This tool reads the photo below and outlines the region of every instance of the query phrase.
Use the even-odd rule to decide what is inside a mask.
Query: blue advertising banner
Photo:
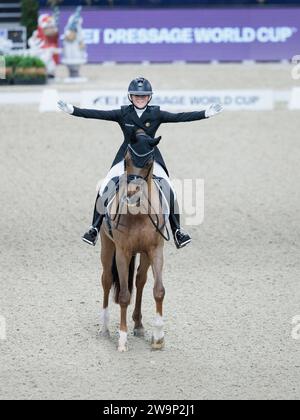
[[[300,8],[280,8],[262,9],[258,8],[212,9],[162,9],[140,10],[105,10],[86,8],[82,11],[84,35],[87,46],[89,62],[94,63],[107,61],[128,62],[139,62],[143,61],[160,62],[167,62],[181,60],[192,62],[200,62],[216,60],[225,61],[260,60],[264,61],[290,59],[295,55],[300,53]],[[61,9],[60,18],[60,30],[61,34],[69,16],[75,10],[69,9]]]

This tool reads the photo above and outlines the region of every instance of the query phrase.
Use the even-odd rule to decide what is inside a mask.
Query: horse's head
[[[133,139],[128,146],[128,148],[125,157],[125,165],[127,177],[127,195],[129,198],[138,193],[152,176],[152,172],[154,160],[154,147],[158,144],[162,137],[154,138],[149,137],[142,129],[138,129]]]

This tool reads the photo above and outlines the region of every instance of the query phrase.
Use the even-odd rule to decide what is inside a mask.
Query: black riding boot
[[[105,213],[105,209],[107,205],[110,198],[116,193],[118,186],[119,177],[113,177],[109,182],[100,197],[100,193],[97,196],[94,208],[93,219],[92,224],[87,232],[82,236],[82,240],[87,243],[91,245],[95,246],[97,241],[101,226]]]
[[[98,239],[98,235],[100,231],[101,226],[104,216],[105,215],[98,212],[99,207],[101,207],[101,203],[99,203],[101,199],[100,195],[98,195],[95,203],[93,216],[93,220],[92,224],[87,232],[82,236],[82,240],[87,243],[91,245],[95,246]]]
[[[172,190],[167,182],[163,179],[161,179],[160,184],[165,195],[169,203],[170,209],[169,221],[173,235],[175,244],[178,249],[183,247],[187,245],[191,241],[191,237],[186,233],[181,230],[180,223],[180,218],[178,202],[173,190]]]
[[[101,207],[102,203],[100,195],[98,195],[95,204],[94,209],[92,226],[96,228],[98,231],[99,233],[102,222],[102,221],[104,217],[104,208]]]

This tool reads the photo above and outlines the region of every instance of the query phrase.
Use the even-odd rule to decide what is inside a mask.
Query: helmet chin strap
[[[152,95],[150,95],[150,99],[149,100],[145,106],[141,108],[134,104],[133,103],[133,102],[131,98],[131,96],[132,95],[128,94],[128,98],[131,103],[132,104],[134,105],[134,107],[140,110],[142,110],[146,108],[152,99]]]

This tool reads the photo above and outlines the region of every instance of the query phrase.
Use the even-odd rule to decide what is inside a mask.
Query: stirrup
[[[187,244],[191,242],[192,238],[187,234],[182,233],[183,238],[186,238],[181,242],[179,242],[177,238],[177,232],[181,232],[181,229],[177,228],[174,234],[174,241],[177,248],[178,249],[182,248],[187,245]]]
[[[84,234],[81,238],[82,240],[90,245],[95,246],[97,242],[99,236],[99,232],[97,228],[93,226],[90,226],[89,231]],[[91,231],[95,231],[94,232],[92,235]]]

